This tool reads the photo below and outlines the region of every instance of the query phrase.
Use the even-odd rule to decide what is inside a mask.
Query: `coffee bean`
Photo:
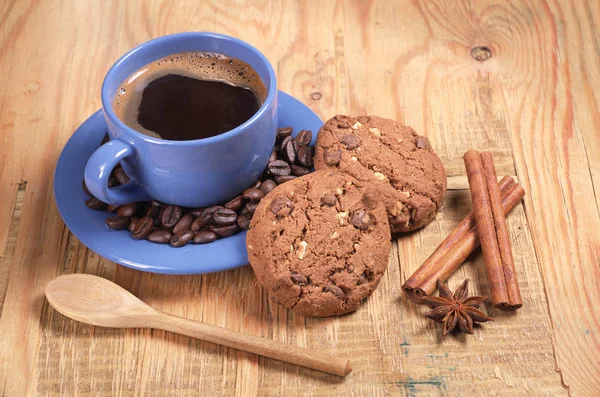
[[[155,227],[160,227],[161,225],[161,218],[160,216],[163,210],[163,208],[159,206],[152,206],[147,210],[145,215],[150,217],[154,220],[153,221]]]
[[[250,201],[255,202],[259,201],[264,197],[264,193],[260,189],[252,188],[248,189],[243,192],[243,198]]]
[[[342,153],[340,149],[338,149],[329,148],[325,150],[323,157],[324,161],[327,165],[334,166],[338,165],[341,161]]]
[[[216,224],[220,226],[223,226],[235,224],[237,219],[237,215],[235,211],[227,208],[221,208],[216,211],[213,215],[213,219]]]
[[[299,164],[309,168],[313,168],[313,155],[312,150],[310,147],[306,146],[302,146],[298,148],[297,157],[297,161]]]
[[[241,230],[240,229],[237,224],[232,224],[234,225],[220,226],[211,226],[210,230],[212,231],[220,237],[228,237],[233,235],[239,232]]]
[[[274,161],[278,160],[279,156],[277,151],[273,150],[268,161],[269,163]]]
[[[253,214],[258,206],[259,206],[259,202],[248,202],[245,207],[245,208],[247,211],[247,213]]]
[[[132,216],[134,217],[129,218],[129,222],[128,229],[130,232],[134,232],[133,231],[138,222],[140,218],[136,216]]]
[[[120,207],[120,205],[107,205],[106,211],[107,210],[109,212],[113,212],[117,211]]]
[[[289,181],[294,179],[298,177],[289,175],[287,176],[277,176],[275,179],[275,181],[278,185]]]
[[[293,131],[294,130],[290,127],[286,127],[284,128],[280,128],[277,130],[277,134],[279,138],[283,139],[291,135]]]
[[[154,207],[164,207],[165,205],[165,204],[161,202],[156,200],[152,200],[150,203],[151,206]]]
[[[245,207],[240,211],[239,216],[248,216],[250,219],[253,215],[253,212],[255,212],[251,210],[246,207]]]
[[[121,230],[127,228],[130,222],[129,218],[126,218],[118,216],[112,216],[107,218],[105,222],[107,226],[111,229],[116,230]]]
[[[170,231],[163,229],[158,229],[153,231],[147,236],[147,240],[148,240],[155,243],[161,244],[165,244],[169,243],[173,235]]]
[[[351,222],[354,227],[360,230],[367,230],[371,224],[371,220],[370,215],[363,209],[359,209],[361,210],[354,211],[351,218]]]
[[[334,193],[330,192],[326,192],[323,196],[322,195],[321,202],[323,205],[330,206],[330,207],[335,205],[336,203],[337,205],[337,199]]]
[[[281,150],[281,143],[277,142],[274,146],[273,151],[278,152],[282,151]]]
[[[213,242],[217,239],[217,235],[214,232],[205,230],[206,231],[200,231],[195,233],[194,242],[194,243],[199,244],[204,244]]]
[[[102,210],[106,208],[106,204],[98,199],[94,197],[90,197],[85,201],[85,205],[89,208],[95,210]]]
[[[108,181],[108,187],[111,188],[119,185],[118,181],[113,177],[110,177]]]
[[[243,230],[248,230],[250,226],[252,215],[250,214],[240,214],[237,219],[237,223],[239,227]]]
[[[290,167],[288,163],[282,160],[276,160],[276,161],[269,163],[268,168],[270,174],[276,176],[285,176],[290,175],[291,171]]]
[[[284,159],[291,164],[293,164],[296,160],[298,147],[298,143],[290,138],[284,146],[282,143],[282,154]]]
[[[195,233],[190,230],[186,230],[178,234],[174,234],[170,241],[170,244],[175,247],[180,247],[184,246],[188,244],[193,240],[195,236],[194,234]]]
[[[273,180],[269,179],[263,181],[261,188],[261,189],[265,195],[266,195],[276,187],[277,185]]]
[[[205,225],[209,225],[213,223],[213,216],[215,212],[219,209],[225,207],[218,205],[214,206],[212,206],[205,209],[202,214],[203,220],[204,218]]]
[[[337,298],[341,299],[345,299],[345,295],[341,288],[333,284],[329,284],[322,288],[324,292],[330,292],[334,294]]]
[[[198,216],[191,225],[190,228],[192,231],[196,232],[200,230],[205,226],[205,222],[203,217],[202,216]]]
[[[296,165],[291,165],[291,167],[292,175],[297,176],[302,176],[307,174],[311,172],[310,170],[304,167]]]
[[[271,202],[270,207],[271,212],[278,217],[288,216],[294,208],[294,203],[285,196],[278,196]]]
[[[194,220],[194,216],[192,214],[188,213],[184,215],[183,215],[174,227],[173,229],[173,233],[175,234],[179,234],[186,230],[190,229],[191,226]]]
[[[345,134],[340,138],[340,142],[345,145],[347,150],[351,150],[354,149],[359,146],[360,142],[360,140],[357,136],[350,134]]]
[[[189,211],[189,213],[196,217],[197,217],[201,216],[204,210],[204,208],[194,208]]]
[[[130,179],[123,169],[122,167],[116,167],[114,170],[114,177],[118,182],[120,185],[124,185],[130,181]]]
[[[136,215],[142,217],[146,215],[152,206],[150,202],[137,202],[137,210]]]
[[[283,151],[285,146],[291,141],[293,140],[293,137],[289,136],[283,139],[280,144],[280,151]]]
[[[296,135],[295,140],[299,146],[309,146],[312,139],[312,132],[309,130],[302,130]]]
[[[147,237],[153,230],[153,221],[151,217],[145,216],[138,221],[135,226],[133,230],[132,235],[135,239],[143,239]]]
[[[169,205],[163,209],[161,216],[161,224],[164,228],[169,229],[173,228],[177,223],[180,219],[182,215],[182,211],[180,207],[172,205]]]
[[[260,189],[261,185],[262,187],[262,182],[259,180],[257,180],[251,188]]]
[[[305,285],[308,283],[308,279],[305,276],[294,270],[290,272],[291,276],[291,280],[296,284],[301,285]]]
[[[136,214],[138,207],[137,203],[130,203],[122,206],[118,209],[117,214],[118,216],[125,217],[130,217]]]
[[[82,189],[86,195],[91,196],[92,196],[91,192],[89,190],[86,185],[85,180],[82,180]]]
[[[237,211],[243,207],[244,201],[244,200],[242,196],[238,196],[228,202],[223,206],[226,208],[235,211]]]

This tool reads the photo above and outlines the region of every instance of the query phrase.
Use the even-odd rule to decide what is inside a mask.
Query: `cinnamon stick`
[[[424,282],[430,275],[435,274],[444,273],[441,269],[448,261],[443,260],[444,256],[457,245],[462,238],[469,233],[472,228],[475,227],[475,217],[473,211],[463,219],[430,256],[403,285],[402,288],[409,298],[414,301],[420,303],[423,297],[431,294],[435,289],[437,279],[433,279],[433,283],[423,286]],[[505,176],[498,184],[499,189],[503,194],[516,184],[510,176]]]
[[[514,310],[522,307],[522,301],[518,284],[512,252],[505,214],[502,207],[502,201],[501,192],[496,182],[497,176],[491,152],[483,152],[480,154],[482,163],[490,200],[502,265],[510,307],[509,309]]]
[[[471,213],[455,228],[451,235],[461,235],[461,237],[453,240],[453,245],[445,240],[442,244],[422,266],[417,271],[418,273],[425,264],[431,265],[431,259],[444,244],[443,254],[435,259],[435,269],[430,272],[420,272],[420,282],[415,286],[407,286],[408,280],[402,287],[408,298],[417,303],[421,303],[423,297],[431,295],[436,290],[436,283],[438,279],[442,282],[446,281],[460,266],[466,259],[469,255],[479,247],[480,243],[473,213]],[[506,182],[506,178],[509,178],[513,182],[503,186],[502,206],[506,216],[521,201],[525,193],[522,187],[515,183],[510,177],[505,177],[501,182]],[[473,226],[464,234],[457,229],[464,230],[464,224],[472,219]],[[413,274],[409,280],[413,278]],[[508,191],[506,186],[509,186]]]
[[[477,229],[479,236],[485,263],[489,290],[492,302],[494,307],[505,310],[510,307],[509,299],[506,284],[492,211],[487,185],[484,174],[480,153],[474,150],[468,150],[463,157],[472,198],[473,211],[475,215]]]

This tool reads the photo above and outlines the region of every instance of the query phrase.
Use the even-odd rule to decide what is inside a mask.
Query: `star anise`
[[[443,335],[446,335],[454,329],[457,325],[460,330],[466,333],[473,334],[473,322],[482,322],[493,321],[493,319],[485,314],[479,309],[479,305],[489,298],[486,296],[476,296],[468,297],[468,279],[466,279],[456,290],[453,295],[447,286],[438,281],[437,284],[439,291],[439,297],[423,297],[423,303],[433,310],[425,315],[433,320],[444,324]]]

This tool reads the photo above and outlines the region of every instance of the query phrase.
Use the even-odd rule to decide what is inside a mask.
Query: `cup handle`
[[[147,201],[151,199],[147,195],[137,181],[133,180],[124,185],[111,188],[108,187],[108,181],[111,173],[115,166],[123,159],[134,154],[134,148],[129,144],[117,139],[109,141],[97,149],[89,159],[86,165],[84,175],[86,185],[93,196],[108,204],[116,205],[120,205],[138,201]]]

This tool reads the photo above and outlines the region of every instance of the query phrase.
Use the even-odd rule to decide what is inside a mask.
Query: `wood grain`
[[[554,395],[600,396],[600,319],[600,133],[599,93],[600,89],[600,2],[587,0],[551,0],[275,1],[92,1],[6,0],[0,3],[0,282],[0,391],[2,396],[51,395],[100,396],[215,395]],[[306,319],[273,305],[248,268],[202,276],[165,276],[142,273],[113,264],[86,249],[64,227],[52,197],[52,174],[61,149],[77,126],[100,107],[99,93],[103,76],[118,56],[133,46],[154,37],[185,30],[217,31],[239,37],[258,47],[275,66],[280,88],[299,98],[326,119],[337,113],[372,113],[401,120],[427,136],[445,163],[451,187],[439,218],[419,232],[396,238],[387,271],[376,292],[356,314],[332,319]],[[400,287],[471,208],[461,156],[469,148],[492,151],[499,175],[516,175],[528,195],[507,219],[524,306],[513,316],[485,307],[496,321],[482,325],[472,337],[452,336],[442,339],[440,329],[423,316],[425,309],[404,299]],[[354,370],[345,380],[162,331],[101,329],[74,322],[53,311],[42,297],[45,284],[57,275],[75,272],[96,274],[117,282],[159,310],[298,346],[337,352],[353,361]],[[481,254],[475,254],[449,281],[451,289],[468,276],[476,294],[488,294]],[[475,46],[488,46],[493,57],[482,63],[470,57]]]

